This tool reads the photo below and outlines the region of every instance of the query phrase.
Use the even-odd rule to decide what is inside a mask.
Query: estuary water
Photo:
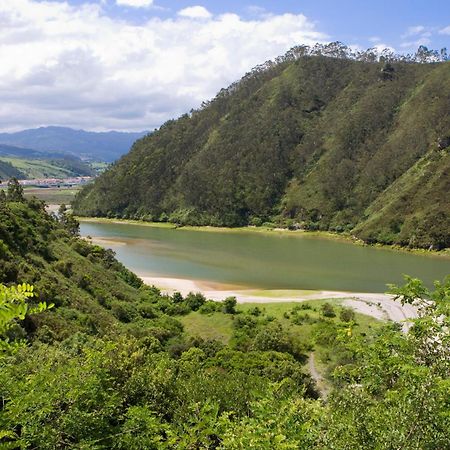
[[[360,292],[385,292],[387,283],[403,283],[403,273],[422,279],[431,287],[433,280],[441,280],[450,273],[450,260],[437,256],[421,255],[371,247],[300,233],[259,233],[251,231],[212,231],[160,228],[143,225],[125,223],[81,222],[81,235],[97,239],[100,244],[115,251],[118,259],[127,267],[140,275],[199,280],[259,289],[306,289]]]

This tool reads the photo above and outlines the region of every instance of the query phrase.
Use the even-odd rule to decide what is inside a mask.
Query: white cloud
[[[443,34],[450,35],[450,25],[440,30],[439,31],[440,34]]]
[[[101,6],[90,3],[74,7],[66,2],[16,0],[0,2],[0,115],[0,129],[9,130],[49,124],[64,125],[92,129],[118,129],[129,130],[152,129],[165,121],[198,106],[247,72],[251,67],[283,53],[293,45],[308,44],[326,40],[327,36],[316,30],[315,25],[302,15],[286,14],[246,21],[233,13],[200,19],[186,16],[163,19],[154,17],[138,25],[104,15]]]
[[[407,29],[406,33],[404,33],[403,37],[407,37],[417,35],[422,33],[426,31],[426,27],[422,25],[418,25],[416,26],[412,26]]]
[[[431,38],[433,33],[437,31],[436,28],[423,26],[424,25],[410,26],[405,33],[401,36],[402,40],[400,47],[405,50],[414,51],[420,46],[429,46],[432,42]]]
[[[431,40],[427,37],[422,37],[416,40],[401,42],[400,47],[405,49],[416,50],[420,46],[428,46],[431,44]]]
[[[184,17],[195,19],[196,18],[204,19],[208,19],[212,17],[212,15],[205,7],[201,6],[191,6],[193,7],[188,7],[181,10],[178,13],[179,16]]]
[[[144,7],[148,7],[152,6],[153,2],[153,0],[116,0],[116,4],[122,6],[127,6],[139,8]]]

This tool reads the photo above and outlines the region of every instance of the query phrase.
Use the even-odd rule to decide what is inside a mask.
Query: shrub
[[[258,317],[262,314],[262,310],[259,307],[255,306],[257,307],[250,308],[247,312],[247,313],[256,317]]]
[[[234,297],[228,297],[224,300],[223,305],[223,309],[224,313],[229,314],[235,314],[236,312],[237,299],[233,296]]]
[[[166,308],[166,314],[171,316],[180,315],[186,315],[188,314],[192,311],[186,303],[182,303],[180,304],[173,304]]]
[[[147,303],[142,303],[137,306],[138,311],[141,316],[142,317],[146,319],[151,319],[155,318],[159,315],[158,314],[154,307],[151,305]]]
[[[221,305],[213,301],[210,300],[206,302],[199,308],[199,312],[202,314],[210,314],[215,312],[219,310]]]
[[[322,306],[321,310],[324,317],[328,317],[331,318],[336,317],[336,314],[332,305],[328,303],[324,303]]]
[[[117,301],[112,302],[111,311],[114,316],[120,321],[126,323],[130,322],[136,319],[140,315],[135,305],[125,302]]]
[[[190,292],[185,299],[185,302],[188,307],[193,311],[197,311],[206,301],[206,299],[204,295],[200,293],[194,293]]]
[[[355,317],[355,312],[350,308],[342,308],[342,309],[339,316],[341,321],[344,322],[350,322],[354,321]]]

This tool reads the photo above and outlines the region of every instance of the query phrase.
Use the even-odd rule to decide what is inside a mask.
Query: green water
[[[142,225],[84,222],[81,226],[81,235],[109,239],[105,245],[115,251],[119,260],[132,270],[143,275],[205,280],[265,289],[306,289],[345,290],[357,292],[385,292],[387,283],[402,283],[402,273],[423,279],[429,285],[436,279],[442,279],[450,273],[450,260],[435,256],[419,255],[361,246],[314,236],[281,234],[263,234],[251,232],[215,232],[157,228]]]

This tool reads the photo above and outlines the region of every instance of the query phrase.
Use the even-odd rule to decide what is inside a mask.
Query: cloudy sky
[[[57,125],[94,130],[152,130],[164,122],[196,107],[256,65],[284,53],[294,45],[338,40],[361,48],[390,46],[400,53],[412,51],[422,44],[439,50],[450,42],[450,17],[447,0],[379,0],[368,2],[357,0],[279,0],[227,0],[68,0],[64,1],[16,0],[0,0],[0,131],[11,131],[48,125]]]

